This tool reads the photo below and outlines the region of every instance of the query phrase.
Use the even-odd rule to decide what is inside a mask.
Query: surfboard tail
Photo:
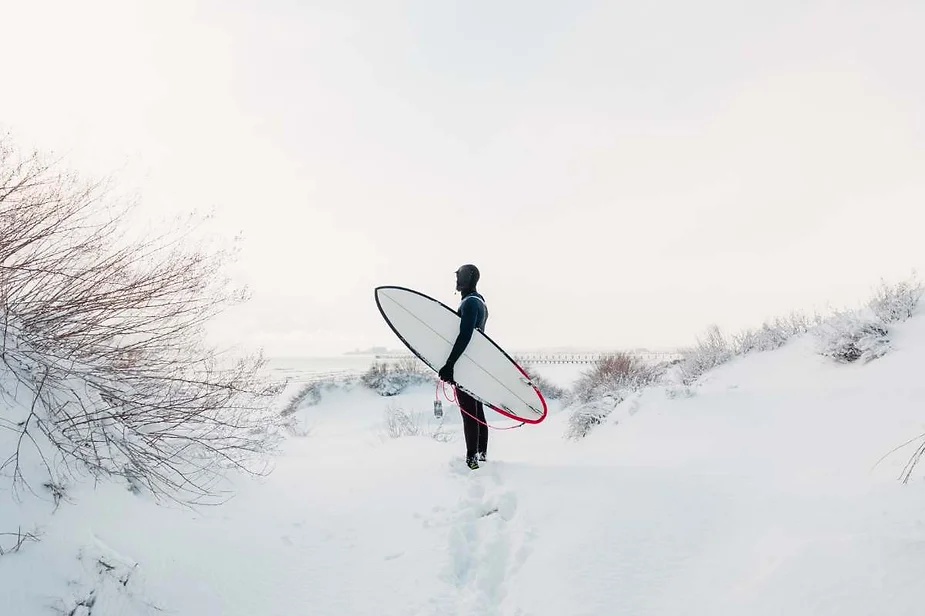
[[[545,398],[542,393],[534,383],[522,366],[514,362],[514,366],[522,373],[523,377],[522,381],[534,390],[542,405],[542,411],[538,418],[527,418],[516,415],[509,409],[505,410],[488,403],[488,406],[497,412],[507,417],[530,424],[537,424],[543,421],[546,417],[548,413],[548,407]]]

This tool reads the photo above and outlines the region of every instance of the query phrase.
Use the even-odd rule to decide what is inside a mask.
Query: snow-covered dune
[[[320,403],[296,411],[298,436],[289,438],[273,472],[262,479],[235,478],[236,496],[224,505],[193,511],[158,505],[117,485],[81,486],[52,515],[51,507],[32,498],[15,501],[5,485],[0,493],[0,532],[35,530],[42,538],[0,558],[0,613],[21,616],[55,613],[102,616],[167,613],[185,615],[444,615],[553,616],[574,615],[916,615],[925,613],[925,486],[916,473],[906,486],[897,480],[918,442],[878,461],[896,446],[924,432],[925,316],[893,327],[891,352],[865,365],[840,365],[815,353],[809,336],[797,337],[778,350],[738,358],[704,375],[686,396],[661,386],[630,397],[582,441],[565,440],[568,415],[555,402],[544,424],[491,433],[488,462],[475,472],[464,467],[458,411],[447,403],[443,425],[431,415],[434,390],[426,385],[387,399],[362,388],[327,392]],[[387,411],[400,408],[418,414],[419,435],[390,438],[384,425]],[[513,424],[496,416],[499,428]]]

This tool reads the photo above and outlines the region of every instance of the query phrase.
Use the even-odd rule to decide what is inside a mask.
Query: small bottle
[[[443,418],[442,400],[434,400],[434,416],[437,418]]]

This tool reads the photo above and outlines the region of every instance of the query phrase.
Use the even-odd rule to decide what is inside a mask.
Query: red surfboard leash
[[[522,422],[517,425],[506,427],[495,427],[479,419],[461,407],[458,401],[458,393],[456,387],[453,385],[453,396],[451,399],[446,392],[446,387],[447,383],[438,380],[437,385],[436,398],[439,400],[440,385],[443,384],[443,389],[444,397],[450,402],[457,405],[462,413],[466,414],[480,424],[492,429],[499,430],[508,430],[518,428],[524,426],[527,422]]]

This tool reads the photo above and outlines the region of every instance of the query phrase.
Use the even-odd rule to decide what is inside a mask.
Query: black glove
[[[445,382],[450,383],[454,383],[454,367],[450,364],[445,364],[438,372],[438,376]]]

